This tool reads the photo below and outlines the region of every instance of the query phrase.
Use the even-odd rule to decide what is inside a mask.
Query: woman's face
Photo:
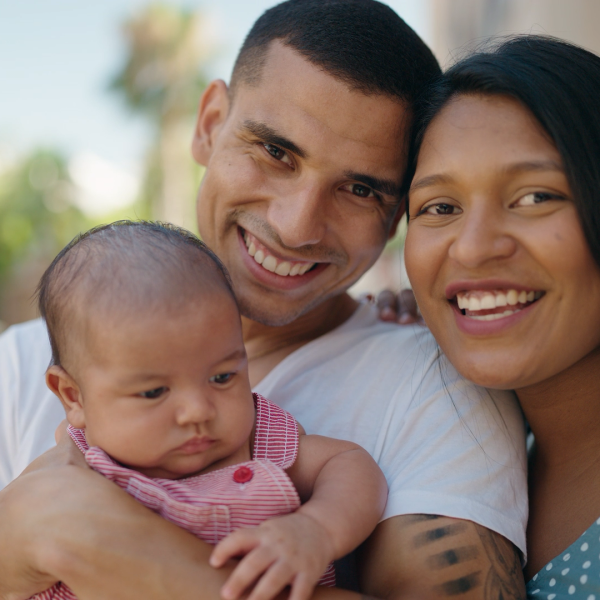
[[[452,100],[435,118],[425,134],[410,194],[410,218],[405,249],[407,270],[424,318],[447,356],[465,377],[489,387],[517,389],[543,381],[571,366],[600,345],[600,271],[587,247],[558,151],[529,111],[516,101],[502,96],[462,95]]]

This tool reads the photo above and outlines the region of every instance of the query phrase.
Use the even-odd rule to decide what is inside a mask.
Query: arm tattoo
[[[511,543],[503,539],[499,539],[497,535],[487,529],[480,526],[476,526],[480,538],[485,551],[490,560],[491,564],[484,584],[485,588],[484,595],[485,600],[525,600],[525,593],[522,569],[518,552]]]
[[[464,521],[445,519],[437,524],[435,520],[444,518],[434,515],[413,515],[405,520],[405,528],[415,528],[418,532],[412,536],[412,550],[434,551],[427,557],[425,563],[432,573],[437,572],[446,579],[432,587],[436,595],[447,597],[456,597],[469,593],[482,600],[525,600],[526,596],[519,554],[511,542],[482,526]],[[469,530],[473,533],[474,526],[481,544],[473,543],[476,539],[471,535],[468,542],[463,538],[459,538],[463,544],[448,548],[454,542],[453,537],[464,533]],[[485,564],[489,561],[489,567]]]
[[[420,533],[413,538],[413,544],[415,548],[418,548],[438,541],[443,538],[456,535],[466,530],[468,526],[465,522],[459,522],[451,524],[445,526],[439,527]]]

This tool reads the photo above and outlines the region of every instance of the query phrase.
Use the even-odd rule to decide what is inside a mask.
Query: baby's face
[[[149,476],[173,479],[250,460],[250,438],[255,419],[254,406],[247,371],[247,362],[238,312],[233,300],[223,291],[203,295],[196,304],[174,315],[167,311],[129,316],[120,322],[96,323],[91,329],[90,357],[83,360],[78,373],[87,440],[90,446],[99,446],[116,460]]]

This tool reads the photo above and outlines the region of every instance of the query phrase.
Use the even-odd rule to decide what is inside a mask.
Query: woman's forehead
[[[518,101],[508,96],[475,94],[461,95],[454,96],[432,121],[425,133],[419,156],[418,171],[425,167],[439,167],[443,164],[450,164],[461,169],[472,169],[476,166],[494,165],[496,169],[505,169],[512,164],[527,162],[532,163],[552,162],[560,167],[562,161],[559,153],[549,136],[530,111]]]

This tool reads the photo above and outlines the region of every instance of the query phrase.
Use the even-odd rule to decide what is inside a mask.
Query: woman
[[[409,193],[409,223],[405,250],[407,268],[421,312],[444,352],[463,375],[479,384],[494,388],[515,389],[535,438],[530,461],[530,519],[528,529],[528,563],[525,570],[529,595],[551,599],[557,597],[600,598],[600,235],[600,57],[556,39],[528,36],[508,40],[493,51],[471,56],[450,69],[436,86],[418,121],[414,151],[414,175]]]

